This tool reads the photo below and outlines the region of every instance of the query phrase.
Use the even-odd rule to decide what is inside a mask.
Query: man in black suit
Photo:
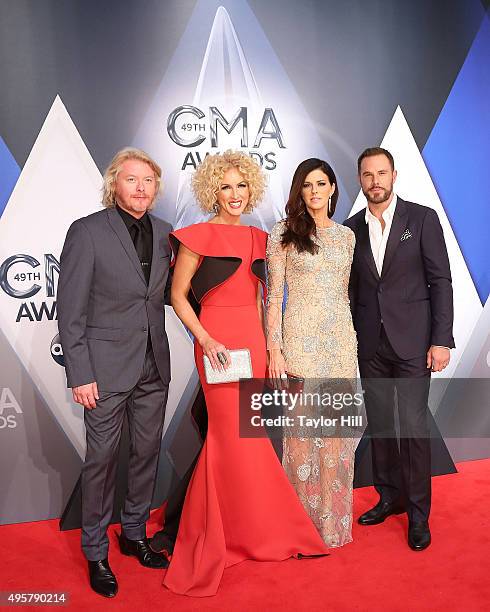
[[[120,550],[123,554],[135,556],[144,567],[159,569],[169,566],[166,557],[151,550],[146,535],[146,527],[155,481],[170,378],[170,357],[165,325],[164,297],[167,291],[170,256],[168,240],[170,225],[149,213],[158,193],[161,177],[161,168],[144,151],[128,148],[117,152],[104,176],[103,202],[105,209],[75,221],[69,229],[62,252],[57,302],[59,331],[64,354],[68,388],[72,387],[73,399],[84,407],[87,448],[82,474],[82,548],[88,563],[91,587],[100,595],[114,597],[119,587],[108,561],[109,542],[107,532],[113,510],[118,450],[125,413],[128,417],[130,441],[127,494],[121,516]]]
[[[429,546],[431,539],[428,521],[431,501],[431,475],[430,438],[427,418],[430,375],[445,368],[450,360],[450,348],[455,347],[452,333],[453,305],[450,267],[442,229],[437,215],[433,209],[402,200],[393,191],[396,172],[392,155],[382,147],[368,148],[358,158],[358,172],[362,190],[367,200],[367,206],[344,223],[355,232],[356,240],[350,283],[350,295],[354,324],[358,336],[359,367],[362,380],[372,452],[374,485],[380,496],[378,504],[357,519],[362,526],[382,523],[388,516],[406,511],[409,519],[408,544],[414,550],[422,550]],[[400,429],[400,443],[398,447],[394,421],[395,391],[397,400]]]

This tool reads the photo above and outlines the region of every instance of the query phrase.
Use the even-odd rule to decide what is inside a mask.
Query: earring
[[[219,211],[219,204],[216,202],[215,201],[212,208],[215,215],[218,215]]]
[[[331,213],[331,202],[332,196],[330,196],[328,200],[328,217],[330,217]]]

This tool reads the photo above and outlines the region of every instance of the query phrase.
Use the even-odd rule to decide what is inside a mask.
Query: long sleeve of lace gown
[[[284,295],[286,264],[286,258],[287,252],[281,243],[281,237],[286,225],[282,221],[275,224],[268,238],[266,254],[267,268],[268,292],[266,306],[266,327],[267,349],[279,348],[283,349],[282,330],[282,307]]]

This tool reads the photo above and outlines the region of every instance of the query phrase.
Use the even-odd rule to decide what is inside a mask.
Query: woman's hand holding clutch
[[[201,340],[199,342],[205,356],[207,356],[213,369],[222,371],[228,369],[231,363],[231,358],[229,353],[225,346],[212,338],[211,336],[207,335]]]

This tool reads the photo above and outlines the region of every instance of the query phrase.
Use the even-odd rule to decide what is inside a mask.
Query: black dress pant
[[[430,371],[426,365],[426,355],[408,360],[401,360],[395,353],[382,326],[380,342],[375,356],[369,360],[359,360],[372,452],[374,485],[383,502],[399,502],[406,506],[409,521],[415,522],[428,520],[431,502],[431,473],[430,432],[428,422],[428,397],[430,381]],[[398,444],[394,420],[395,396],[397,401],[400,431],[400,439]]]
[[[162,383],[149,342],[139,382],[128,392],[99,392],[99,398],[95,409],[84,411],[87,447],[85,462],[82,471],[82,548],[87,560],[94,561],[107,558],[109,545],[107,530],[112,515],[116,482],[117,458],[125,412],[128,418],[130,444],[128,470],[128,488],[121,516],[122,530],[129,539],[138,540],[146,538],[146,522],[148,518],[154,487],[169,385]]]

